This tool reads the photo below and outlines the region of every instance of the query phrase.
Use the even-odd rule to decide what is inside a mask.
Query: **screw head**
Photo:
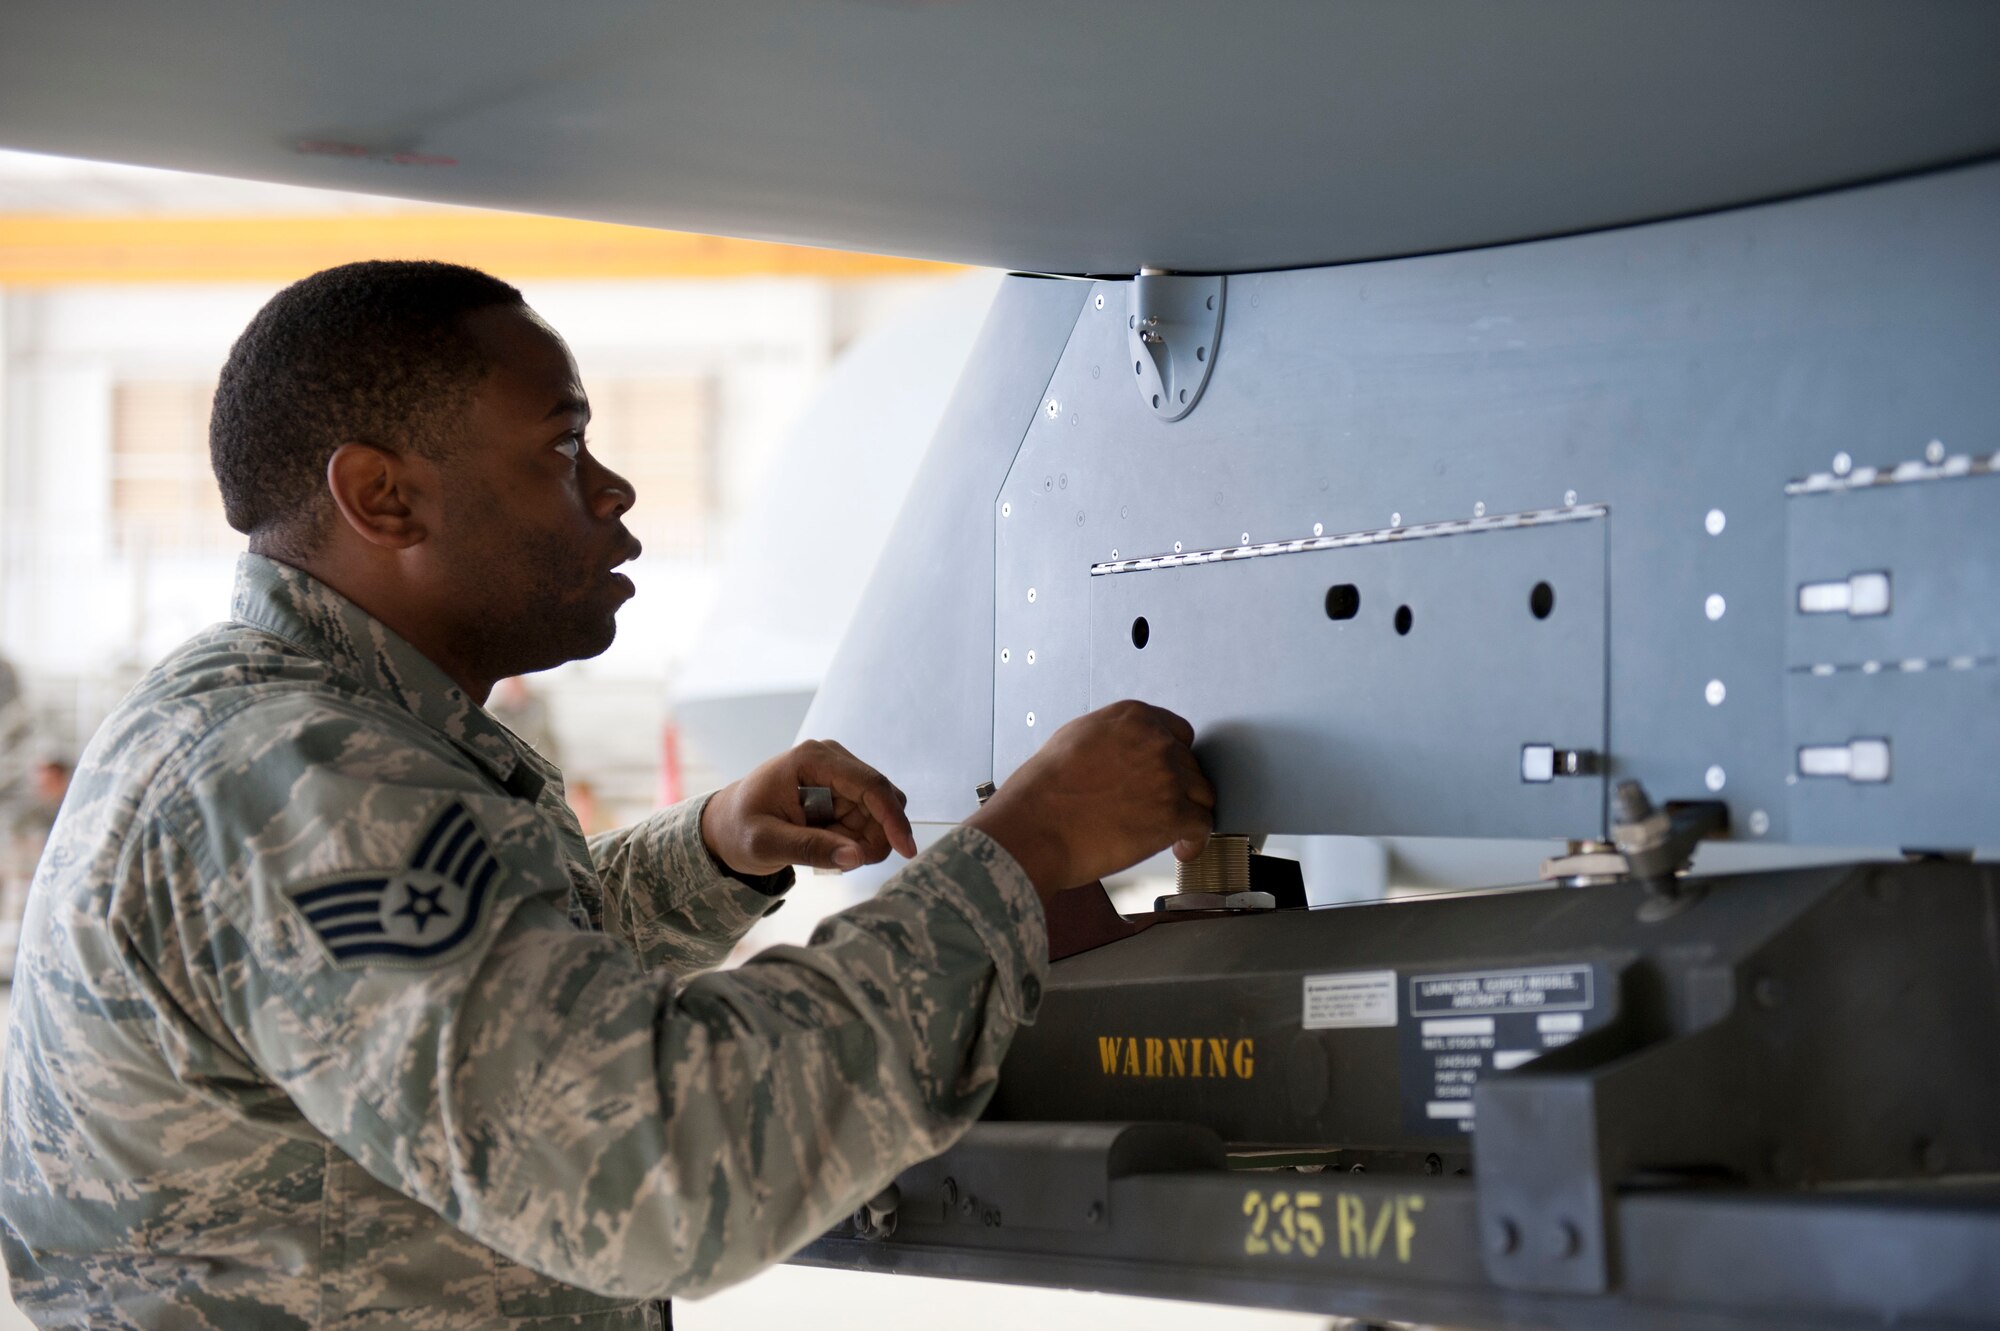
[[[1000,653],[1000,658],[1003,664],[1009,662],[1011,658],[1010,649],[1003,647]]]
[[[1084,1219],[1087,1224],[1094,1224],[1100,1223],[1104,1216],[1104,1208],[1102,1203],[1093,1201],[1086,1207]]]
[[[1704,781],[1707,789],[1713,792],[1720,792],[1726,783],[1726,772],[1720,765],[1711,765],[1704,774]]]
[[[1027,590],[1027,599],[1030,603],[1034,603],[1037,599],[1037,590],[1032,587]]]
[[[1502,1217],[1498,1219],[1489,1226],[1487,1236],[1488,1248],[1496,1255],[1503,1256],[1511,1254],[1518,1250],[1520,1239],[1518,1226],[1510,1219]]]
[[[1400,528],[1402,521],[1402,516],[1399,511],[1391,514],[1390,526],[1393,528]]]
[[[1175,541],[1173,547],[1174,553],[1181,553],[1183,548],[1181,541]]]
[[[1719,679],[1712,679],[1706,685],[1704,691],[1704,697],[1709,706],[1719,706],[1726,700],[1727,692],[1725,684]]]
[[[1484,501],[1476,501],[1474,507],[1473,512],[1475,518],[1485,517],[1486,507]]]
[[[1704,526],[1707,533],[1712,536],[1719,536],[1725,530],[1727,518],[1724,512],[1718,508],[1709,510],[1704,521]]]
[[[1011,502],[1003,502],[1002,509],[1002,514],[1003,518],[1011,516]]]
[[[1565,1259],[1573,1257],[1582,1249],[1582,1236],[1575,1223],[1565,1220],[1557,1222],[1549,1236],[1552,1255]]]
[[[1574,507],[1578,501],[1577,492],[1573,489],[1565,491],[1563,500],[1565,507]]]
[[[1241,533],[1240,540],[1240,544],[1247,546],[1250,542],[1250,537],[1248,531]]]
[[[1027,652],[1026,659],[1027,664],[1032,665],[1036,663],[1037,655],[1035,650],[1032,649]]]
[[[1057,418],[1060,413],[1060,402],[1056,399],[1052,398],[1047,401],[1045,409],[1048,416],[1052,419]]]
[[[1707,618],[1712,621],[1719,621],[1726,612],[1726,600],[1719,594],[1709,594],[1704,603],[1704,609]]]
[[[1036,723],[1036,717],[1034,712],[1031,711],[1026,714],[1025,722],[1028,727],[1032,728]]]
[[[959,1200],[959,1190],[954,1178],[948,1177],[943,1181],[942,1188],[944,1206],[949,1209],[957,1205]]]
[[[1106,303],[1105,298],[1101,293],[1095,297],[1095,308],[1102,310]]]
[[[1313,535],[1316,537],[1322,536],[1324,532],[1324,528],[1322,523],[1316,522],[1313,525]]]
[[[1940,465],[1946,458],[1946,449],[1940,440],[1933,439],[1927,445],[1925,451],[1925,460],[1932,465]]]
[[[1851,455],[1844,451],[1836,453],[1832,461],[1832,468],[1835,475],[1844,477],[1851,472],[1853,465]]]
[[[1752,835],[1761,837],[1767,834],[1770,828],[1770,817],[1766,811],[1759,809],[1752,811],[1749,820],[1749,827]]]

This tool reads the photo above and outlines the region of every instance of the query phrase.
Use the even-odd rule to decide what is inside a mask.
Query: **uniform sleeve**
[[[1011,1034],[1034,1015],[1046,969],[1046,927],[1031,883],[996,842],[959,828],[891,880],[874,900],[825,920],[810,947],[773,949],[737,970],[687,980],[642,968],[619,939],[575,928],[565,913],[568,885],[551,824],[529,804],[492,794],[475,774],[333,715],[265,716],[254,749],[198,753],[177,785],[178,837],[206,880],[194,922],[229,1032],[315,1127],[380,1180],[426,1205],[481,1242],[556,1278],[612,1296],[700,1295],[749,1276],[821,1234],[900,1171],[950,1145],[986,1105]]]
[[[719,871],[701,836],[701,817],[710,796],[704,795],[669,807],[632,826],[596,835],[587,843],[599,876],[603,927],[626,940],[646,968],[663,967],[687,975],[719,965],[748,930],[773,908],[773,894]]]

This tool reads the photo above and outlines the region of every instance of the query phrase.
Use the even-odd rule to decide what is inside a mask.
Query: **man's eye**
[[[556,450],[564,456],[573,460],[579,455],[584,446],[584,441],[581,435],[572,433],[563,437],[555,445]]]

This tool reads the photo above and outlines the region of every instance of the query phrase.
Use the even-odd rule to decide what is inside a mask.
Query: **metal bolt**
[[[1757,1006],[1769,1010],[1775,1009],[1783,1004],[1785,997],[1785,987],[1781,979],[1767,975],[1758,977],[1754,982],[1752,988],[1752,997]]]
[[[1727,694],[1726,685],[1719,679],[1712,679],[1706,685],[1704,691],[1704,698],[1710,706],[1719,706],[1725,701]]]
[[[1032,665],[1036,663],[1037,655],[1034,649],[1030,649],[1026,656],[1026,661],[1028,665]]]
[[[1249,545],[1250,539],[1248,531],[1241,533],[1240,542],[1243,545]]]
[[[1565,1220],[1557,1223],[1550,1235],[1552,1253],[1556,1258],[1565,1259],[1573,1257],[1582,1249],[1582,1236],[1576,1225],[1569,1221]]]
[[[1712,621],[1719,621],[1726,612],[1726,600],[1719,594],[1710,594],[1706,599],[1704,605],[1706,617]]]
[[[1175,541],[1173,547],[1174,553],[1180,553],[1183,548],[1181,541]]]
[[[1051,398],[1046,404],[1046,412],[1051,419],[1057,418],[1060,414],[1060,404],[1057,399]]]
[[[1000,658],[1003,664],[1009,662],[1011,658],[1010,649],[1003,647],[1000,653]]]
[[[1114,560],[1119,557],[1119,553],[1118,549],[1114,547],[1111,551],[1111,556]]]
[[[1392,528],[1400,527],[1402,522],[1402,515],[1398,512],[1394,512],[1391,516],[1390,524]]]
[[[1939,465],[1945,460],[1946,452],[1945,447],[1940,440],[1933,439],[1927,445],[1925,451],[1925,460],[1932,465]]]
[[[1749,820],[1749,827],[1752,835],[1760,837],[1766,835],[1770,828],[1770,817],[1766,811],[1759,809],[1752,811]]]
[[[1726,515],[1721,509],[1710,509],[1706,515],[1704,525],[1708,534],[1712,536],[1720,536],[1726,527]]]
[[[1845,477],[1851,472],[1853,465],[1851,456],[1846,451],[1840,451],[1833,457],[1832,468],[1835,475]]]
[[[1473,510],[1475,518],[1485,517],[1486,507],[1484,501],[1476,501]]]
[[[1315,537],[1323,536],[1324,527],[1322,523],[1316,522],[1313,525],[1313,533]]]
[[[954,1178],[947,1177],[942,1184],[944,1206],[948,1210],[958,1204],[959,1194],[958,1187]]]
[[[1026,725],[1031,728],[1036,724],[1036,720],[1035,713],[1031,711],[1026,714]]]
[[[1566,507],[1574,507],[1578,499],[1577,492],[1573,489],[1565,491],[1563,502]]]
[[[975,1215],[977,1208],[977,1199],[967,1192],[959,1203],[958,1207],[960,1215],[965,1218],[970,1219]]]
[[[1104,1214],[1103,1203],[1094,1201],[1086,1207],[1084,1219],[1086,1223],[1094,1225],[1102,1221]]]
[[[1720,765],[1710,765],[1704,775],[1705,786],[1712,792],[1720,792],[1726,783],[1726,772]]]
[[[1101,311],[1105,306],[1105,298],[1101,293],[1095,297],[1095,307]]]
[[[1037,590],[1032,587],[1027,590],[1027,599],[1030,603],[1034,603],[1037,599]]]
[[[1011,516],[1011,502],[1003,502],[1002,509],[1002,518]]]
[[[1512,1220],[1503,1217],[1495,1221],[1489,1228],[1487,1238],[1489,1248],[1495,1255],[1504,1256],[1514,1253],[1519,1248],[1519,1231],[1517,1226]]]

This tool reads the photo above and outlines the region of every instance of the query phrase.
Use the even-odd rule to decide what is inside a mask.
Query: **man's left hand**
[[[844,871],[883,860],[892,848],[908,859],[917,853],[911,827],[902,810],[908,799],[892,783],[834,741],[809,741],[770,761],[713,795],[702,813],[702,835],[712,854],[735,873],[754,876],[775,873],[791,864]],[[809,826],[798,794],[800,786],[821,786],[832,790],[834,821],[825,827]]]

